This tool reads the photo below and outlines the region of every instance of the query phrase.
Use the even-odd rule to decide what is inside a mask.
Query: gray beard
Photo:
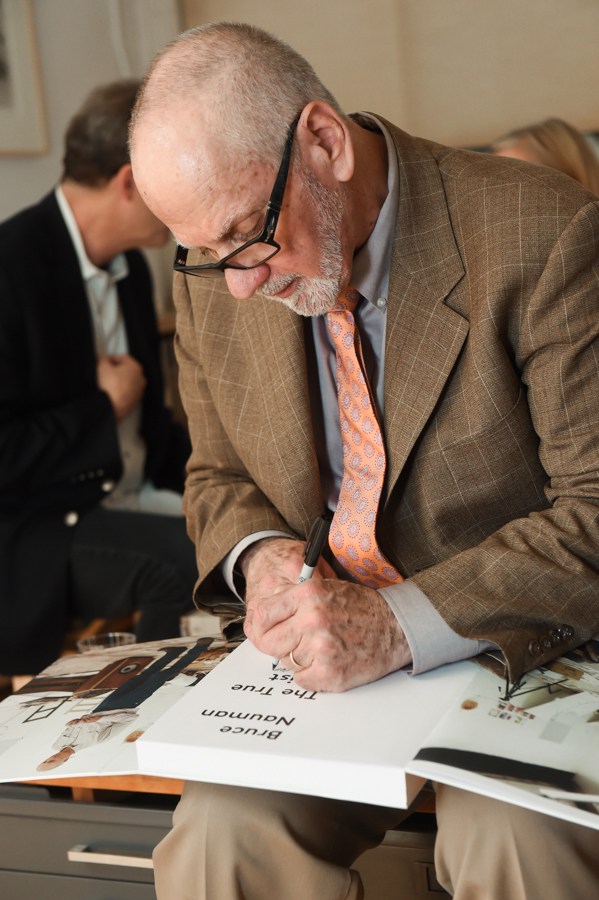
[[[258,291],[262,296],[279,301],[296,313],[305,317],[320,316],[331,310],[339,297],[345,280],[344,264],[341,240],[341,226],[343,214],[343,196],[330,191],[324,187],[307,167],[302,166],[305,186],[313,208],[318,239],[321,250],[320,273],[318,277],[311,278],[298,274],[288,274],[269,278]],[[274,296],[297,279],[295,291],[286,298]]]

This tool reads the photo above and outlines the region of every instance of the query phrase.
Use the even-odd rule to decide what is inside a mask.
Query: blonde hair
[[[597,196],[599,196],[599,159],[584,135],[573,126],[558,118],[550,118],[540,123],[527,127],[513,130],[492,144],[492,152],[505,149],[519,143],[525,143],[529,151],[537,163],[565,173],[577,181]]]

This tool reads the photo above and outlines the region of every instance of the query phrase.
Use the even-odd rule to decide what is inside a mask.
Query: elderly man
[[[186,492],[187,515],[202,579],[219,566],[247,603],[246,633],[261,651],[282,659],[305,689],[343,691],[408,665],[416,675],[440,664],[490,651],[483,660],[512,679],[591,637],[599,628],[599,381],[597,377],[599,206],[587,192],[556,172],[451,149],[414,138],[372,114],[345,115],[306,62],[288,46],[250,26],[219,24],[187,32],[155,60],[138,100],[132,129],[132,164],[142,196],[182,245],[177,255],[178,353],[193,446]],[[187,785],[171,831],[155,853],[160,898],[355,900],[363,891],[351,862],[402,818],[401,811],[230,787]],[[586,898],[599,890],[598,834],[455,790],[438,787],[438,879],[458,899]],[[334,511],[329,552],[310,581],[298,586],[302,544],[314,516]]]
[[[60,654],[67,613],[83,619],[112,617],[143,609],[137,628],[141,641],[179,636],[179,616],[190,608],[197,573],[192,543],[187,536],[181,508],[185,464],[190,452],[189,437],[165,407],[151,280],[147,265],[137,247],[161,247],[169,237],[166,227],[148,209],[135,185],[128,154],[128,124],[139,83],[125,80],[94,90],[70,122],[65,138],[64,171],[60,185],[37,204],[0,225],[0,608],[3,625],[0,640],[0,672],[13,675],[37,672]]]

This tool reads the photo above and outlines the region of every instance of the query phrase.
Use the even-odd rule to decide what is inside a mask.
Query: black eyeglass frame
[[[224,272],[226,269],[247,270],[255,268],[271,259],[280,251],[281,247],[274,239],[286,187],[291,158],[294,134],[301,115],[300,111],[289,126],[286,142],[281,162],[269,200],[262,230],[258,235],[235,250],[222,259],[209,264],[195,265],[187,265],[188,248],[177,245],[173,269],[178,272],[201,277],[203,271],[207,270]],[[266,244],[275,248],[271,254],[264,259],[249,266],[234,265],[230,260],[253,245],[260,243]]]

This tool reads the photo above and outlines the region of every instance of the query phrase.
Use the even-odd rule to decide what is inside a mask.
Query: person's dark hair
[[[78,112],[72,118],[66,131],[62,181],[69,180],[91,187],[99,187],[105,184],[118,172],[121,167],[130,161],[128,145],[128,130],[132,111],[140,84],[137,80],[121,80],[97,88],[89,95]]]

